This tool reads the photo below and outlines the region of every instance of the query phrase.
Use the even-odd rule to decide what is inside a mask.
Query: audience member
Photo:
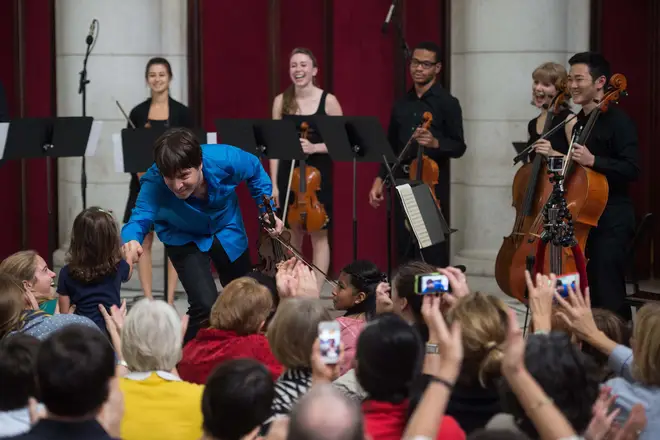
[[[24,333],[42,340],[46,338],[54,332],[69,325],[78,324],[97,328],[93,322],[87,318],[81,316],[66,314],[49,315],[39,309],[33,295],[28,291],[24,290],[19,279],[7,272],[0,271],[0,337],[17,332]],[[26,305],[26,295],[30,300],[30,305]]]
[[[204,436],[203,440],[238,440],[255,438],[261,426],[269,417],[271,413],[271,406],[274,394],[274,384],[269,372],[264,366],[255,360],[247,359],[227,360],[215,369],[208,377],[202,398],[202,407]]]
[[[118,225],[111,213],[97,207],[90,207],[81,212],[74,220],[68,254],[68,263],[60,270],[57,291],[60,296],[59,301],[61,313],[67,313],[72,305],[76,308],[76,314],[90,318],[103,332],[107,331],[104,319],[99,310],[99,304],[108,309],[114,305],[119,307],[121,302],[120,295],[121,283],[128,281],[132,273],[132,266],[137,260],[137,255],[122,256],[121,240]]]
[[[96,329],[76,325],[72,325],[56,332],[42,342],[37,355],[36,366],[36,379],[39,396],[46,409],[45,414],[40,414],[35,418],[39,419],[28,432],[12,438],[24,440],[78,440],[107,440],[120,437],[119,428],[123,414],[123,402],[115,374],[115,357],[111,346],[104,335]]]
[[[0,438],[24,433],[30,430],[30,421],[28,403],[30,397],[38,397],[34,372],[39,344],[39,340],[31,336],[18,333],[4,338],[0,340]]]
[[[320,384],[313,387],[294,407],[290,415],[289,430],[287,440],[361,440],[365,438],[364,433],[363,418],[357,405],[328,384]]]
[[[241,358],[251,358],[263,363],[269,368],[274,380],[278,378],[284,369],[272,353],[267,339],[263,332],[266,320],[273,310],[273,302],[271,294],[267,288],[252,278],[244,277],[231,281],[222,291],[212,308],[210,316],[210,327],[199,331],[193,340],[184,346],[182,359],[178,366],[178,371],[182,379],[194,383],[203,384],[214,367],[227,360]]]
[[[126,409],[122,425],[121,438],[125,440],[158,440],[168,438],[180,440],[198,440],[202,434],[202,426],[201,399],[203,390],[202,386],[182,381],[175,368],[181,358],[183,337],[187,326],[187,320],[182,321],[173,307],[163,301],[146,299],[139,300],[131,309],[121,329],[121,350],[126,367],[131,372],[120,379],[120,385],[125,397]]]
[[[36,300],[38,307],[33,307],[36,310],[41,310],[51,315],[59,312],[58,300],[55,296],[54,283],[55,273],[50,270],[45,260],[35,250],[24,250],[12,254],[0,263],[0,272],[8,273],[18,279],[26,293],[25,298],[26,306],[33,306],[30,301]]]

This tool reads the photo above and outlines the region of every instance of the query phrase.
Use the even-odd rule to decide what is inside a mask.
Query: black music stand
[[[126,128],[121,130],[121,144],[122,160],[120,161],[121,169],[116,169],[117,172],[133,173],[134,174],[145,172],[154,164],[153,148],[155,143],[158,138],[170,128],[168,127],[158,127],[144,128]],[[167,249],[164,245],[164,287],[163,296],[165,301],[167,301],[168,280],[168,256]],[[206,132],[200,129],[192,129],[193,132],[201,144],[206,144]]]
[[[378,118],[371,116],[317,116],[312,118],[324,142],[328,147],[328,153],[334,161],[353,163],[353,205],[352,209],[353,221],[353,260],[357,260],[358,255],[357,248],[357,162],[365,162],[380,163],[384,157],[392,161],[396,159]],[[388,269],[391,265],[390,235],[388,232]],[[390,214],[388,210],[388,225],[390,221]]]
[[[294,122],[289,120],[255,119],[223,119],[215,121],[219,142],[237,147],[260,158],[288,160],[304,160],[306,156],[300,147],[299,136]]]
[[[7,137],[3,154],[0,164],[6,160],[16,160],[40,158],[79,157],[92,156],[95,152],[97,139],[92,138],[99,133],[92,133],[93,117],[62,117],[60,118],[30,118],[14,119],[8,124]],[[51,268],[53,264],[52,259],[56,244],[54,227],[52,191],[52,177],[51,162],[47,159],[46,166],[48,228],[48,255],[45,259]],[[27,204],[25,185],[21,184],[21,203],[22,249],[26,249],[27,241],[25,226],[27,218],[26,208]]]

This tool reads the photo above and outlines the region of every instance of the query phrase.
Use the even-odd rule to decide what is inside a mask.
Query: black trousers
[[[591,229],[586,248],[586,256],[589,260],[587,266],[587,272],[590,289],[590,295],[593,308],[604,308],[620,315],[623,319],[630,320],[631,314],[630,307],[625,306],[626,288],[625,282],[627,258],[626,251],[634,234],[635,222],[634,210],[632,204],[626,204],[608,206],[599,221],[598,227]]]
[[[201,252],[195,243],[190,243],[180,246],[174,246],[166,245],[168,254],[188,297],[189,307],[188,311],[189,323],[184,340],[184,344],[194,338],[200,328],[207,327],[211,309],[218,296],[218,292],[211,271],[211,260],[215,267],[222,285],[225,286],[233,280],[243,276],[250,272],[252,268],[248,249],[232,263],[218,239],[214,238],[213,243],[208,252]]]

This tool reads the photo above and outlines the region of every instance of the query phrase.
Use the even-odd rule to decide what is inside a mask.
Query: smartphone
[[[415,277],[415,293],[420,295],[435,294],[440,294],[450,292],[449,280],[448,280],[447,276],[436,272],[434,273],[429,273],[417,275]]]
[[[565,299],[568,295],[568,285],[575,291],[580,282],[579,273],[571,273],[569,274],[565,274],[557,277],[557,292]]]
[[[341,342],[340,333],[341,330],[339,322],[335,321],[324,321],[319,323],[318,329],[320,346],[321,358],[325,364],[335,364],[339,361],[340,347]]]

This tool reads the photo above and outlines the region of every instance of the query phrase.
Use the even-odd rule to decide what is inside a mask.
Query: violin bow
[[[327,274],[315,265],[307,261],[302,254],[279,237],[271,235],[271,237],[292,253],[295,257],[309,268],[321,274],[327,282],[333,286],[337,286],[336,282],[329,279]],[[265,195],[263,195],[263,205],[266,210],[266,217],[269,219],[262,218],[262,227],[265,229],[274,228],[274,216],[271,203],[272,198]]]
[[[130,119],[122,107],[118,100],[115,100],[116,104],[123,115],[127,121],[131,126],[134,130],[136,128],[135,124]]]

